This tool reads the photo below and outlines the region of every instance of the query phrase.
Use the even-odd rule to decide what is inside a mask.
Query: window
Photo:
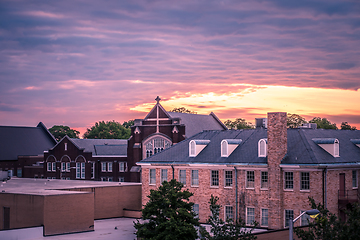
[[[67,151],[67,143],[64,143],[64,150]]]
[[[266,144],[267,139],[260,139],[258,143],[258,157],[266,157],[267,155],[267,144],[266,146],[267,142]]]
[[[267,189],[268,187],[268,172],[266,171],[262,172],[261,173],[261,188],[263,189]]]
[[[161,183],[168,180],[167,169],[161,169]]]
[[[293,189],[293,172],[285,172],[284,174],[285,178],[284,176],[285,183],[284,186],[285,184],[285,189]]]
[[[108,181],[111,182],[113,181],[113,177],[108,177]]]
[[[112,162],[108,162],[108,172],[112,172],[112,168],[113,164],[112,166],[113,163]]]
[[[198,218],[199,216],[199,204],[194,204],[193,207],[193,212],[197,215],[194,217]]]
[[[124,177],[119,177],[119,182],[124,182]]]
[[[233,171],[225,171],[225,187],[232,187],[233,181]]]
[[[300,182],[301,180],[300,189],[303,190],[310,190],[310,173],[308,172],[301,172],[300,175],[300,179],[301,177]]]
[[[268,226],[268,209],[261,209],[261,226]]]
[[[156,183],[156,169],[150,169],[149,174],[149,179],[150,177],[149,182],[150,185],[155,185]]]
[[[255,221],[255,208],[247,207],[246,212],[246,224],[249,225],[253,225],[253,224]]]
[[[84,179],[85,179],[85,162],[81,162],[81,178]]]
[[[186,185],[186,170],[179,170],[179,181],[184,185]]]
[[[246,183],[246,188],[254,188],[255,177],[254,176],[254,171],[247,171],[247,175],[246,178],[247,176]]]
[[[80,162],[76,162],[76,178],[80,178],[81,176],[81,167]]]
[[[90,162],[91,166],[91,179],[94,179],[95,177],[95,162]]]
[[[107,181],[107,178],[105,177],[101,177],[101,179],[100,177],[101,181]]]
[[[337,138],[334,143],[334,157],[339,157],[339,141]]]
[[[357,188],[358,187],[357,172],[358,171],[354,170],[352,172],[352,184],[353,188]]]
[[[228,157],[228,142],[226,140],[222,140],[221,145],[221,156],[224,157]]]
[[[301,226],[305,226],[309,225],[310,220],[310,216],[308,214],[304,213],[301,217],[301,223],[300,221]],[[301,211],[302,214],[304,211]]]
[[[225,219],[228,220],[233,219],[233,207],[231,206],[225,206]]]
[[[22,176],[22,170],[23,169],[19,168],[17,170],[17,177],[21,178]]]
[[[289,227],[289,222],[290,218],[293,219],[294,215],[293,210],[285,210],[285,227]]]
[[[191,185],[194,186],[198,186],[199,184],[199,179],[198,170],[192,170],[191,173]]]
[[[102,172],[106,172],[107,168],[106,167],[106,162],[101,162],[101,170]]]
[[[196,145],[195,141],[191,140],[193,141],[190,141],[189,146],[190,149],[189,152],[190,157],[192,157],[196,156]]]
[[[148,157],[152,156],[152,155],[162,151],[163,150],[170,147],[172,143],[168,140],[164,138],[160,137],[150,139],[148,142],[145,143],[145,156]]]
[[[47,162],[47,170],[48,172],[52,171],[52,164],[51,166],[52,163],[51,162]]]
[[[219,171],[217,170],[212,170],[211,173],[211,186],[219,186]]]
[[[70,172],[70,162],[66,162],[66,172]]]
[[[66,163],[65,162],[61,162],[61,171],[64,172],[66,171]]]
[[[119,162],[119,172],[125,172],[125,162]]]
[[[52,171],[55,172],[56,170],[56,162],[52,162]]]

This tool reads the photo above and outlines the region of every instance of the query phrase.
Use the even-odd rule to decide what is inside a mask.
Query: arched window
[[[334,157],[339,157],[339,140],[337,139],[335,139],[334,146]]]
[[[189,156],[196,156],[196,144],[194,140],[191,140],[189,144]]]
[[[69,156],[65,155],[61,158],[60,162],[61,160],[61,171],[64,172],[66,171],[67,172],[71,171],[70,170],[70,164],[71,160]]]
[[[228,142],[226,140],[222,140],[221,145],[221,156],[224,157],[228,157]]]
[[[267,139],[260,139],[258,143],[258,157],[266,157],[267,155]]]
[[[85,179],[85,165],[86,159],[82,156],[81,155],[79,156],[75,159],[76,165],[76,178],[78,179],[82,178],[80,179]]]
[[[172,142],[164,137],[158,136],[154,137],[153,137],[144,142],[145,147],[144,158],[146,158],[152,156],[152,155],[160,152],[167,148],[169,148],[172,144]]]

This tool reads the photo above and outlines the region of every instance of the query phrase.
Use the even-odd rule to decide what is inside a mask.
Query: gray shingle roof
[[[165,163],[169,164],[173,163],[212,164],[236,164],[240,165],[261,164],[267,164],[267,157],[258,157],[258,141],[267,137],[267,129],[252,129],[250,130],[236,130],[214,131],[204,131],[193,136],[161,152],[141,161],[140,163]],[[360,149],[350,139],[360,139],[360,131],[340,130],[308,129],[288,129],[287,133],[288,139],[288,151],[281,164],[294,164],[299,165],[306,164],[311,165],[360,163]],[[315,138],[338,139],[340,148],[340,157],[334,157],[319,146],[311,139]],[[241,143],[232,153],[229,157],[221,157],[221,141],[224,139],[242,139]],[[192,140],[210,140],[210,143],[195,157],[189,157],[189,142]]]
[[[72,138],[71,140],[80,148],[83,148],[85,152],[92,152],[93,156],[98,155],[122,155],[126,156],[127,154],[127,140],[121,139],[76,139]]]
[[[18,156],[31,156],[42,155],[46,151],[53,147],[56,143],[56,141],[43,124],[39,123],[36,127],[28,127],[6,126],[0,126],[0,160],[17,160]]]
[[[217,117],[213,114],[208,115],[192,114],[184,113],[172,112],[168,112],[171,118],[179,118],[181,119],[180,123],[185,125],[185,133],[186,137],[190,137],[197,133],[198,133],[205,130],[225,130],[227,129],[223,123],[217,119]]]

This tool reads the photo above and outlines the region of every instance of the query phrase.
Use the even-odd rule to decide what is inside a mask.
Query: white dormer
[[[242,140],[240,139],[223,139],[221,143],[221,157],[226,157],[230,156],[233,151],[241,144]]]
[[[267,155],[267,138],[263,138],[265,139],[260,139],[258,142],[258,157],[266,157]]]
[[[350,139],[350,141],[358,147],[360,148],[360,139]]]
[[[339,157],[339,140],[335,138],[313,138],[312,140],[319,146],[329,153],[334,157]]]
[[[189,156],[192,157],[196,157],[210,142],[210,140],[191,140],[189,143]]]

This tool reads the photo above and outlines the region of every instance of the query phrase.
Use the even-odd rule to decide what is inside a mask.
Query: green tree
[[[251,122],[247,122],[245,119],[241,118],[238,118],[233,121],[229,120],[226,120],[224,123],[224,125],[229,129],[250,129],[254,128],[254,126]]]
[[[341,125],[341,130],[356,130],[356,127],[354,126],[349,125],[348,122],[342,122]]]
[[[134,123],[134,120],[130,120],[126,122],[125,120],[122,125],[123,126],[126,128],[130,129],[132,125],[133,127]]]
[[[96,122],[94,126],[93,126],[84,133],[83,137],[87,139],[127,139],[129,138],[131,134],[131,130],[125,127],[119,123],[114,121],[110,121],[104,122],[105,121]]]
[[[142,211],[142,219],[145,220],[143,224],[138,221],[133,223],[137,230],[136,235],[141,238],[145,239],[160,240],[168,240],[197,239],[197,232],[194,226],[200,226],[195,214],[192,209],[194,204],[188,200],[194,194],[186,190],[182,191],[183,184],[173,179],[170,182],[164,181],[160,187],[156,190],[150,190],[149,200]]]
[[[239,240],[243,239],[245,240],[256,239],[257,237],[251,234],[252,232],[258,224],[255,221],[253,226],[250,230],[246,230],[246,226],[244,221],[241,219],[236,220],[238,221],[233,221],[233,219],[227,219],[224,221],[219,217],[221,205],[217,204],[219,198],[212,195],[209,202],[210,206],[211,215],[207,221],[211,229],[209,234],[204,227],[200,226],[200,240]]]
[[[313,198],[309,197],[310,207],[313,209],[317,209],[320,211],[319,215],[315,218],[314,222],[310,222],[308,229],[295,228],[294,231],[299,238],[303,240],[324,240],[322,239],[331,240],[352,240],[359,239],[360,233],[360,208],[358,204],[352,205],[351,211],[346,211],[346,221],[339,219],[336,215],[332,213],[327,209],[320,203],[316,204]]]
[[[301,126],[305,123],[306,123],[306,122],[305,118],[304,118],[297,114],[293,114],[289,113],[287,115],[287,127],[290,128],[297,128]]]
[[[196,114],[198,113],[187,109],[185,107],[181,107],[179,108],[174,108],[171,110],[170,111],[170,112],[174,112],[187,113],[192,114]]]
[[[315,117],[313,119],[308,122],[311,123],[315,123],[317,124],[317,128],[320,129],[320,128],[323,129],[338,129],[335,123],[332,124],[330,121],[325,118]]]
[[[71,138],[79,138],[79,136],[80,132],[76,130],[69,128],[71,127],[60,125],[55,125],[48,129],[50,133],[54,136],[57,141],[61,140],[65,135],[66,135]]]

